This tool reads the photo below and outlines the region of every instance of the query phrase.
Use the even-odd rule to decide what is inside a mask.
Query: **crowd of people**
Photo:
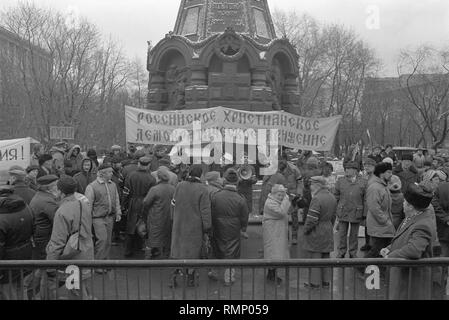
[[[42,153],[39,146],[35,148],[30,168],[11,167],[9,185],[0,186],[0,260],[92,260],[106,260],[110,258],[112,246],[122,241],[124,258],[136,257],[144,249],[146,259],[240,259],[241,239],[249,237],[246,231],[250,213],[262,215],[264,259],[289,260],[289,246],[298,244],[300,238],[308,259],[329,258],[334,249],[334,231],[338,232],[337,258],[356,258],[358,254],[358,236],[360,224],[366,227],[366,243],[361,249],[367,258],[397,258],[416,259],[440,255],[449,257],[449,163],[439,158],[428,159],[420,150],[416,155],[403,154],[399,160],[389,146],[384,150],[377,146],[367,158],[354,153],[344,161],[345,175],[336,179],[330,162],[320,161],[309,152],[302,152],[296,164],[288,161],[284,153],[275,175],[263,177],[258,211],[253,208],[253,186],[258,181],[255,169],[244,155],[245,177],[240,172],[242,166],[206,165],[175,166],[171,163],[167,148],[159,146],[148,152],[131,147],[125,152],[115,145],[102,161],[98,160],[95,150],[81,151],[80,146],[63,143],[50,148],[49,153]],[[391,276],[392,298],[404,298],[405,284],[418,287],[428,278],[428,269],[423,269],[410,275],[402,270]],[[26,294],[28,299],[52,297],[50,291],[40,290],[42,281],[51,282],[55,277],[54,271],[44,272],[39,270],[25,277]],[[331,280],[328,269],[312,269],[308,288],[329,288]],[[228,267],[220,277],[217,270],[209,270],[209,277],[215,281],[220,279],[229,287],[235,282],[235,270]],[[177,276],[186,272],[188,286],[198,286],[198,275],[195,269],[174,271],[170,286],[178,286]],[[18,285],[19,274],[0,273],[0,290],[5,295],[11,290],[1,287],[11,283]],[[275,269],[269,269],[266,279],[279,285],[282,281]],[[292,234],[289,238],[289,216],[292,222]],[[413,290],[417,296],[425,294],[424,290]],[[409,284],[409,275],[417,281]],[[110,271],[96,269],[100,274]]]

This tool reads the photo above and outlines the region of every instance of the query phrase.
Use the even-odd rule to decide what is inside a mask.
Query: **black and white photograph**
[[[298,301],[448,300],[449,234],[449,2],[445,0],[0,0],[0,300],[43,301],[127,301],[166,302],[167,318],[275,318],[283,311],[274,301],[296,309]]]

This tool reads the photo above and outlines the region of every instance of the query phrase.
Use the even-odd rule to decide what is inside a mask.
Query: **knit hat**
[[[77,189],[77,182],[72,177],[68,176],[62,176],[59,180],[57,184],[57,186],[60,191],[66,195],[70,195],[74,193]]]
[[[168,182],[170,179],[169,169],[163,166],[161,166],[157,171],[157,176],[159,180],[166,182]]]
[[[19,166],[13,166],[9,168],[8,173],[10,175],[18,176],[21,177],[25,177],[26,175],[26,170]]]
[[[363,164],[366,166],[368,165],[372,166],[376,166],[377,163],[376,162],[374,159],[368,157],[363,160]]]
[[[49,185],[54,182],[58,180],[59,178],[55,175],[46,175],[37,179],[37,183],[40,185],[44,186]]]
[[[428,208],[433,198],[433,194],[432,189],[425,184],[419,184],[414,183],[409,185],[404,195],[405,200],[414,207],[419,210],[422,210]]]
[[[378,177],[382,174],[389,170],[392,171],[392,165],[390,163],[386,163],[382,162],[380,163],[379,163],[375,166],[374,175]]]
[[[206,181],[211,182],[215,182],[219,180],[220,178],[220,173],[216,171],[209,171],[205,176]]]
[[[197,165],[193,165],[190,169],[189,174],[191,177],[201,178],[203,170],[201,165],[195,164]]]
[[[87,157],[91,158],[96,157],[97,157],[97,154],[95,150],[93,149],[89,149],[87,152]]]
[[[306,164],[308,166],[313,166],[318,167],[319,163],[318,159],[315,157],[312,156],[307,159]]]
[[[271,192],[273,194],[279,192],[286,192],[288,189],[282,185],[280,184],[276,184],[272,187]]]
[[[42,166],[46,161],[53,160],[53,157],[49,154],[44,154],[40,156],[38,162],[39,162],[39,166]]]
[[[388,184],[389,191],[396,192],[402,189],[402,185],[401,181],[399,177],[393,174]]]

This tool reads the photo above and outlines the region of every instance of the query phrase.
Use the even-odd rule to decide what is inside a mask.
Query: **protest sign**
[[[282,111],[262,112],[250,112],[220,107],[204,109],[169,111],[156,111],[125,107],[127,142],[142,144],[175,144],[179,141],[172,137],[175,130],[185,129],[192,135],[194,122],[199,122],[202,130],[216,130],[222,134],[224,140],[227,132],[243,131],[246,138],[253,136],[259,138],[258,131],[263,130],[278,130],[279,145],[306,150],[323,151],[331,151],[338,128],[341,121],[341,116],[326,118],[305,118]]]

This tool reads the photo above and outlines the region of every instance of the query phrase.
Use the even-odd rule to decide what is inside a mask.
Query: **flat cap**
[[[10,175],[21,176],[26,176],[26,172],[25,169],[19,166],[16,165],[9,168],[8,172]]]
[[[160,166],[157,171],[157,175],[158,179],[162,181],[167,182],[170,180],[170,172],[168,168],[164,166]]]
[[[363,164],[366,165],[376,166],[377,163],[376,162],[374,159],[368,157],[363,160]]]
[[[106,163],[101,164],[98,168],[98,171],[104,171],[102,170],[112,169],[112,167],[110,163],[108,162]]]
[[[139,160],[138,160],[141,165],[146,166],[150,164],[152,160],[150,157],[148,157],[144,156],[144,157],[139,158]]]
[[[67,195],[70,195],[74,193],[77,189],[77,184],[76,180],[69,176],[63,176],[58,180],[57,185],[58,189],[63,193]]]
[[[41,185],[48,185],[58,180],[59,178],[55,175],[46,175],[37,179],[37,183]]]
[[[314,176],[310,178],[310,183],[322,186],[326,186],[327,184],[327,180],[322,176]]]
[[[138,160],[143,157],[145,156],[145,152],[141,150],[137,150],[134,154],[133,158],[136,160]]]
[[[220,173],[217,171],[211,171],[207,173],[206,173],[205,177],[206,181],[212,182],[213,181],[218,181],[220,178]]]

